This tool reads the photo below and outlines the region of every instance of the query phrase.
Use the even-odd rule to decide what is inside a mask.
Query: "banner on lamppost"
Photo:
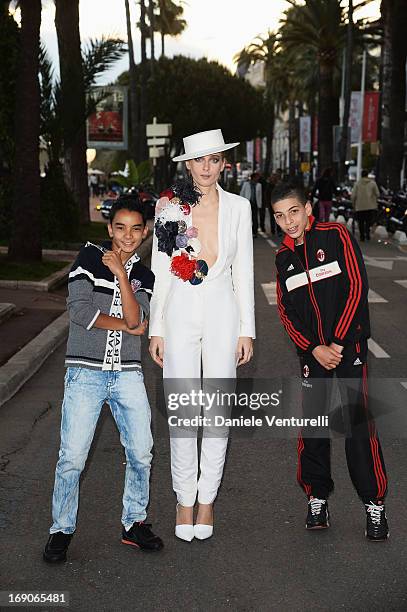
[[[254,149],[253,144],[253,140],[249,140],[251,141],[247,141],[246,146],[246,151],[247,161],[251,164],[253,161],[253,153]]]
[[[88,148],[99,149],[109,149],[122,150],[128,148],[128,125],[127,88],[116,86],[111,86],[107,87],[96,87],[92,89],[91,96],[97,101],[95,112],[87,119],[87,144]]]
[[[378,127],[379,105],[380,92],[376,91],[365,92],[364,105],[363,130],[363,135],[362,140],[365,142],[376,142],[378,138]]]
[[[359,142],[360,135],[362,127],[362,120],[361,106],[362,100],[360,91],[353,91],[351,94],[350,110],[349,121],[349,126],[351,129],[351,143],[353,144]]]
[[[300,153],[309,153],[311,150],[311,116],[301,116],[299,124],[300,130]]]
[[[318,149],[319,129],[319,120],[317,115],[316,114],[313,118],[312,141],[312,150],[317,153]]]
[[[260,138],[256,138],[255,143],[255,160],[257,165],[261,166],[262,158],[262,139]]]

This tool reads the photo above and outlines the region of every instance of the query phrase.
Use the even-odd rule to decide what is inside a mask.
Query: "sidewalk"
[[[39,368],[48,356],[66,340],[69,324],[66,309],[67,285],[65,284],[51,292],[39,291],[28,289],[0,288],[0,406],[13,396],[18,390]],[[142,260],[148,257],[151,251],[152,235],[150,234],[138,251]]]

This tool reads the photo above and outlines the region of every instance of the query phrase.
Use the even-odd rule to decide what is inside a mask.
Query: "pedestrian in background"
[[[376,181],[368,177],[368,170],[362,170],[361,178],[354,186],[351,196],[352,203],[356,214],[356,218],[358,222],[360,235],[360,240],[362,243],[365,239],[370,240],[370,229],[374,219],[378,206],[377,199],[380,194]]]
[[[280,236],[282,233],[279,227],[275,222],[274,215],[271,205],[271,197],[274,189],[281,181],[281,169],[278,169],[270,175],[268,182],[269,187],[268,190],[268,197],[267,204],[269,209],[270,215],[270,221],[271,233],[274,235],[276,232]]]
[[[250,201],[252,216],[252,231],[253,237],[256,239],[259,225],[258,216],[262,206],[262,186],[259,181],[260,177],[259,173],[256,172],[251,174],[250,179],[244,182],[241,188],[240,195]]]
[[[271,198],[271,194],[273,190],[275,185],[280,181],[279,177],[276,173],[272,173],[269,177],[261,177],[260,182],[262,186],[262,206],[260,210],[260,227],[262,232],[266,233],[266,211],[269,210],[270,227],[270,231],[273,236],[276,232],[276,226],[270,202]]]
[[[318,196],[319,204],[319,212],[318,217],[321,222],[328,222],[332,207],[332,202],[336,189],[336,185],[332,175],[332,168],[326,168],[322,174],[317,180],[312,191],[312,197]]]

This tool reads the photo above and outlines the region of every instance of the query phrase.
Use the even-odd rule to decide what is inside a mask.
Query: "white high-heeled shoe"
[[[194,536],[194,526],[191,524],[181,524],[175,526],[175,536],[178,538],[189,542],[193,540]],[[178,511],[179,504],[177,503],[176,507],[176,511]]]
[[[199,524],[195,524],[194,527],[194,536],[198,539],[202,540],[210,538],[213,534],[213,525]]]
[[[194,534],[197,539],[204,540],[210,538],[213,534],[213,525],[196,523],[194,526]]]

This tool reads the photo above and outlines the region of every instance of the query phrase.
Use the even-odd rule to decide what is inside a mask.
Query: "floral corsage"
[[[188,281],[194,285],[200,284],[208,273],[208,266],[206,262],[197,258],[201,250],[201,245],[198,239],[198,230],[194,227],[188,227],[186,219],[191,212],[191,208],[197,204],[202,194],[198,191],[190,180],[178,180],[171,189],[162,192],[156,206],[155,232],[158,244],[158,250],[167,254],[171,259],[170,269],[173,274],[184,281]]]

